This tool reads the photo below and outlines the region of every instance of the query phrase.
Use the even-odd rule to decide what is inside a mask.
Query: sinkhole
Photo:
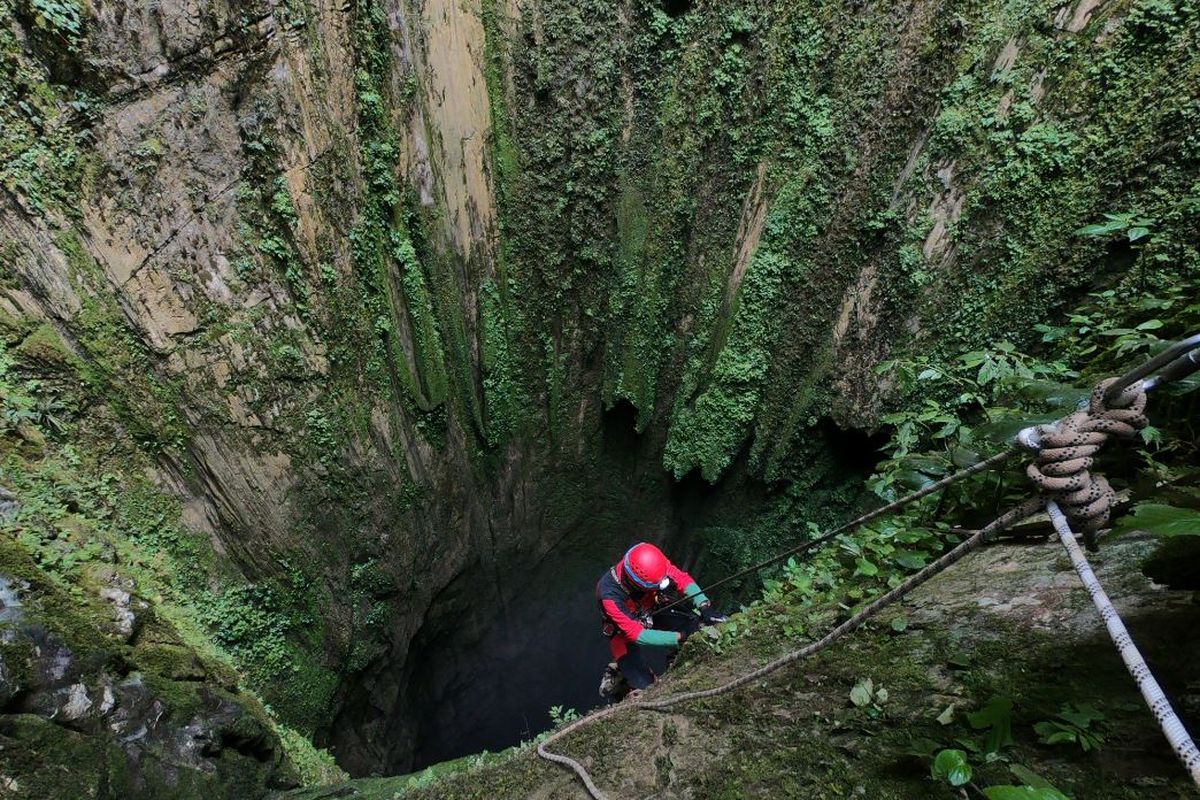
[[[587,511],[559,527],[534,536],[554,542],[541,556],[508,558],[502,562],[472,561],[439,590],[412,639],[393,663],[381,664],[350,690],[323,741],[353,776],[398,774],[485,750],[493,752],[529,739],[551,726],[550,707],[561,706],[583,712],[599,705],[598,684],[610,651],[601,634],[594,588],[599,577],[634,541],[653,540],[703,585],[730,573],[732,566],[705,546],[705,531],[715,526],[743,525],[773,501],[772,488],[747,477],[744,454],[715,486],[692,473],[677,481],[661,467],[662,440],[635,431],[636,411],[627,403],[620,403],[603,414]],[[829,457],[826,468],[843,484],[858,483],[874,468],[876,441],[823,424],[815,431]],[[718,602],[733,603],[735,598],[717,596]]]

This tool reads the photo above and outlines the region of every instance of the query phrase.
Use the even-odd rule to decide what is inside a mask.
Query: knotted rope
[[[1082,530],[1089,549],[1096,549],[1095,532],[1106,526],[1116,494],[1104,476],[1091,473],[1095,455],[1111,437],[1132,438],[1149,423],[1145,415],[1146,393],[1140,380],[1132,384],[1108,399],[1105,392],[1117,379],[1107,379],[1093,389],[1087,407],[1052,424],[1037,426],[1023,431],[1018,441],[1036,452],[1034,461],[1027,466],[1027,476],[1046,495],[1057,502],[1067,516]]]

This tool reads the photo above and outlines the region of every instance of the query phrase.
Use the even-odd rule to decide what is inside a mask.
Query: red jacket
[[[599,579],[596,589],[597,597],[603,621],[603,631],[610,639],[610,645],[614,659],[619,659],[626,654],[631,643],[652,646],[662,646],[675,643],[675,634],[647,628],[640,619],[653,611],[657,604],[660,592],[655,589],[634,593],[625,585],[623,564],[620,560]],[[698,587],[688,591],[697,582],[687,573],[668,561],[667,575],[674,590],[695,599],[700,595]]]

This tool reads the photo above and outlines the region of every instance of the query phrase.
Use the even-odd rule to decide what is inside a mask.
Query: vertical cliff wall
[[[353,772],[404,770],[419,748],[418,705],[465,708],[476,666],[449,664],[451,651],[485,639],[548,556],[582,539],[614,552],[634,537],[720,538],[727,555],[758,535],[742,503],[773,502],[787,519],[827,517],[854,500],[857,484],[830,455],[846,428],[873,430],[895,381],[875,365],[907,352],[951,354],[999,338],[1035,347],[1034,322],[1055,319],[1091,291],[1160,285],[1200,266],[1197,214],[1200,104],[1195,4],[1181,0],[714,3],[389,0],[251,2],[2,0],[1,312],[15,376],[38,381],[35,395],[61,404],[62,429],[5,468],[15,476],[72,442],[86,470],[126,483],[142,475],[179,498],[179,536],[152,545],[187,561],[186,541],[214,555],[188,597],[223,598],[230,616],[208,621],[280,717],[327,743]],[[1071,232],[1109,213],[1149,217],[1153,234],[1137,242],[1082,239]],[[699,517],[681,512],[676,481],[725,483]],[[606,452],[614,425],[633,438]],[[228,624],[249,608],[258,627]]]

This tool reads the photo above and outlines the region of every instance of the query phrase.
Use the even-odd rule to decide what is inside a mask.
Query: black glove
[[[712,603],[704,603],[699,609],[702,620],[707,625],[713,625],[723,623],[729,621],[729,617],[713,608]]]

